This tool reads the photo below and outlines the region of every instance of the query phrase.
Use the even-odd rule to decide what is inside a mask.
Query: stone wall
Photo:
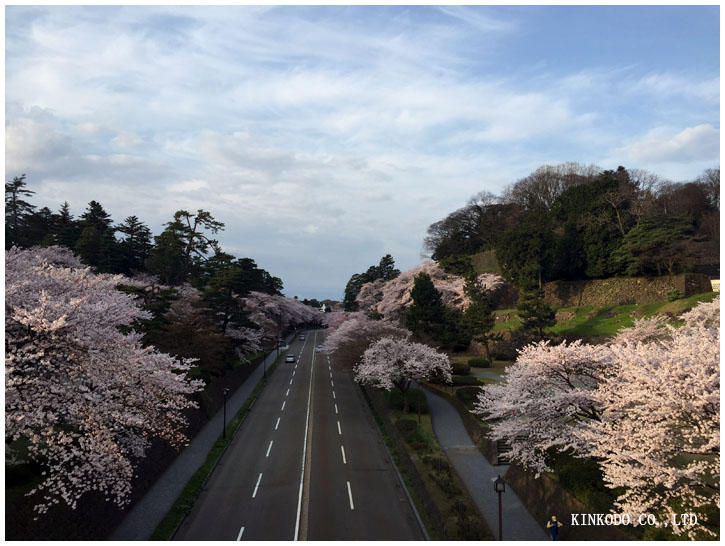
[[[667,301],[669,294],[677,290],[681,297],[713,290],[709,278],[702,274],[689,273],[673,276],[651,277],[623,277],[577,281],[555,281],[544,284],[544,297],[547,302],[556,306],[610,305],[639,304]]]
[[[571,526],[571,514],[586,514],[594,512],[570,493],[562,488],[557,482],[544,475],[536,479],[533,473],[526,471],[517,464],[511,464],[504,477],[515,491],[532,516],[544,525],[552,515],[556,515],[558,520],[564,524],[559,530],[559,538],[563,540],[615,540],[620,541],[634,540],[630,536],[617,527],[611,526]]]

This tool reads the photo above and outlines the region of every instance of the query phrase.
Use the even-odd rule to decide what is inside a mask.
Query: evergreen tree
[[[36,192],[24,188],[26,185],[25,181],[26,175],[24,174],[19,177],[14,177],[12,181],[5,183],[5,203],[6,239],[5,243],[6,249],[16,246],[22,247],[27,246],[23,233],[27,217],[32,213],[35,207],[23,199],[23,197],[32,195]]]
[[[119,246],[121,253],[121,267],[123,272],[128,274],[132,271],[143,271],[146,259],[152,246],[150,229],[134,215],[126,218],[125,221],[115,229],[126,236],[120,241]]]
[[[409,330],[419,337],[426,335],[439,339],[445,319],[445,307],[443,303],[441,294],[435,287],[430,276],[425,273],[421,273],[414,278],[414,285],[411,291],[412,303],[405,314],[405,323]]]
[[[119,253],[110,215],[105,211],[100,203],[92,200],[80,218],[79,226],[81,230],[80,235],[75,245],[74,249],[84,263],[91,266],[100,272],[119,272]]]
[[[74,247],[80,235],[78,223],[74,220],[68,203],[64,202],[59,211],[54,217],[53,230],[55,244],[70,248]]]
[[[390,254],[386,254],[386,255],[382,257],[379,263],[377,270],[379,276],[376,278],[381,278],[387,281],[395,278],[400,274],[400,270],[395,268],[395,262],[393,258]]]
[[[541,291],[532,290],[523,293],[517,306],[517,311],[522,324],[521,328],[526,332],[532,333],[536,332],[539,339],[544,339],[544,334],[543,329],[556,325],[555,311],[549,304],[544,301],[543,292]]]
[[[48,246],[52,245],[54,241],[52,236],[54,223],[54,215],[48,207],[44,207],[28,215],[25,219],[23,233],[24,242],[28,247],[37,245],[44,246]]]
[[[195,215],[183,210],[175,212],[173,221],[167,223],[164,232],[159,236],[155,238],[155,246],[150,252],[147,262],[147,266],[151,272],[160,275],[164,282],[171,284],[180,284],[191,279],[192,274],[203,275],[203,263],[208,259],[207,254],[211,248],[215,254],[220,252],[218,241],[209,237],[209,233],[214,234],[223,229],[224,224],[215,220],[209,212],[199,209]]]
[[[472,340],[480,341],[484,346],[486,352],[487,358],[491,359],[489,343],[492,337],[491,332],[495,324],[495,317],[493,313],[493,307],[487,292],[480,283],[475,275],[468,276],[464,288],[464,292],[471,301],[463,314],[463,322]]]

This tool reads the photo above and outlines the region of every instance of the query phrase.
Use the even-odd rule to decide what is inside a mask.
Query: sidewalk
[[[132,508],[123,521],[110,536],[108,540],[149,540],[152,534],[185,487],[188,481],[206,459],[209,452],[221,434],[222,428],[223,410],[219,410],[206,424],[143,497]],[[228,418],[236,414],[244,404],[263,376],[263,366],[259,365],[238,389],[227,400]],[[265,359],[264,365],[267,369],[277,359],[277,351],[273,350]],[[287,338],[288,344],[295,334]]]
[[[480,452],[470,438],[456,409],[442,397],[423,389],[428,401],[434,431],[439,443],[468,490],[494,536],[498,536],[498,497],[494,490],[493,481],[499,475],[505,474],[507,466],[492,466]],[[547,534],[528,512],[514,491],[507,485],[506,490],[502,495],[503,540],[548,540]]]

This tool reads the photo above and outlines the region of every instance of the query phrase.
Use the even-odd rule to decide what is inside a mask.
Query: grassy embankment
[[[711,302],[719,293],[707,292],[680,299],[639,305],[624,305],[569,307],[557,309],[557,324],[545,331],[554,338],[571,340],[581,338],[591,343],[602,342],[614,335],[621,329],[632,326],[637,319],[648,318],[658,314],[670,317],[672,325],[678,325],[677,316],[695,307],[699,302]],[[602,476],[597,464],[590,460],[580,459],[561,454],[552,461],[555,472],[545,473],[595,512],[607,512],[616,498],[616,493],[604,486]],[[454,385],[443,387],[444,391],[460,400],[470,412],[479,391],[479,386],[465,386],[467,376],[472,383],[473,374],[483,371],[490,376],[503,375],[510,361],[494,360],[488,368],[471,368],[467,375],[466,364],[477,355],[465,354],[451,355],[451,360],[458,373],[454,378]],[[494,330],[500,332],[513,331],[521,326],[515,309],[495,311],[499,317],[509,316],[508,320],[498,323]],[[661,530],[651,530],[645,535],[641,529],[625,529],[635,538],[672,538]],[[479,384],[495,383],[500,380],[493,377],[475,377]],[[482,431],[488,430],[486,424],[476,419]]]
[[[403,411],[402,395],[397,391],[386,392],[376,389],[368,389],[368,398],[386,443],[414,500],[431,539],[436,540],[493,540],[493,536],[478,511],[475,504],[438,443],[433,430],[425,396],[421,396],[421,417],[419,425],[417,414],[417,391],[411,391],[408,396],[410,405],[408,414]],[[422,488],[418,480],[422,480]]]

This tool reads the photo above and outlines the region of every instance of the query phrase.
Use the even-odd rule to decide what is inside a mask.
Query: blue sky
[[[572,161],[612,170],[619,165],[646,170],[673,181],[692,180],[705,169],[719,166],[719,6],[595,6],[251,7],[48,7],[10,6],[6,8],[6,179],[26,172],[35,204],[56,210],[65,199],[78,216],[91,199],[99,200],[117,222],[134,213],[158,234],[176,210],[204,208],[227,225],[220,239],[226,251],[251,258],[284,281],[287,296],[340,298],[348,278],[391,253],[403,271],[419,264],[426,228],[484,189],[496,194],[542,165]]]

